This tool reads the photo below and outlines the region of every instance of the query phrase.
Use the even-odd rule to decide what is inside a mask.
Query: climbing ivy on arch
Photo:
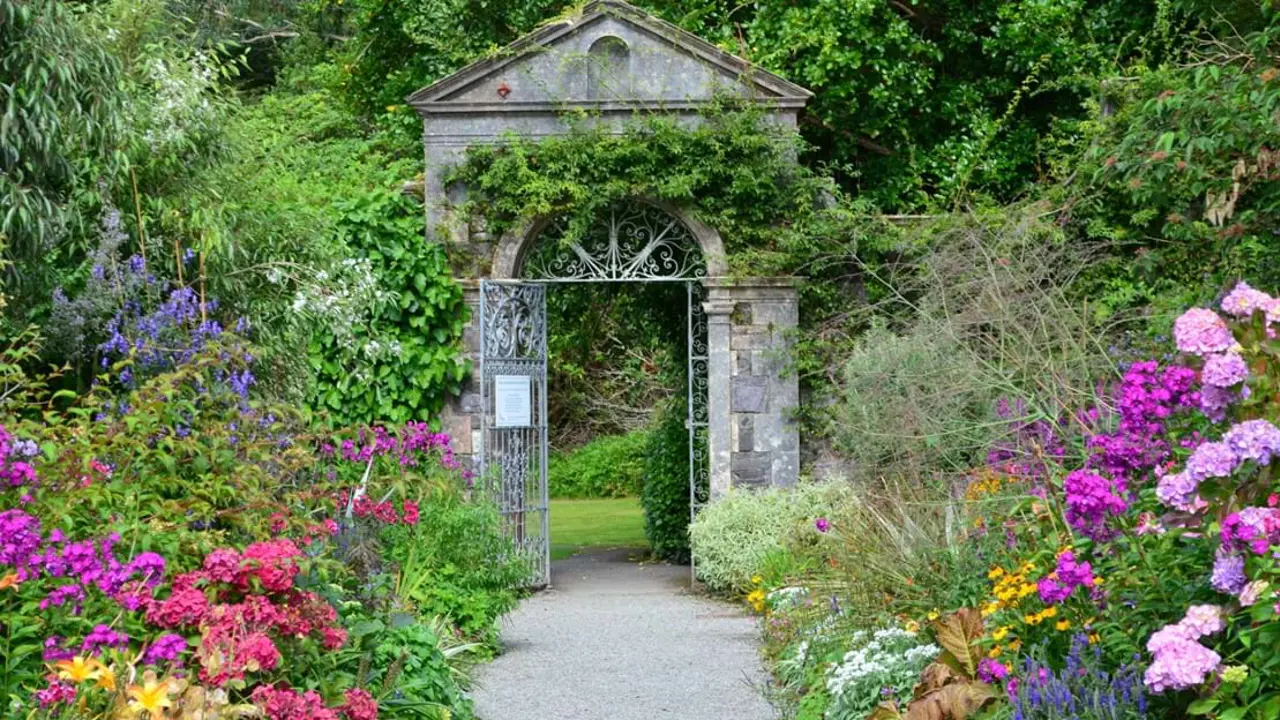
[[[848,219],[848,207],[837,202],[839,191],[829,178],[795,162],[802,144],[795,132],[768,124],[762,110],[717,106],[695,127],[684,126],[674,117],[638,116],[618,133],[578,122],[569,134],[538,140],[510,136],[500,145],[474,148],[447,179],[467,186],[470,198],[463,212],[480,214],[495,234],[507,233],[533,217],[562,216],[567,219],[564,240],[579,240],[605,207],[637,196],[679,205],[722,234],[733,273],[771,275],[794,273],[837,234]]]

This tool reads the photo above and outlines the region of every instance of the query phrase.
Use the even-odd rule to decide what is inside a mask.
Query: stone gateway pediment
[[[499,52],[413,94],[408,100],[423,116],[453,112],[537,112],[584,107],[668,109],[685,109],[705,104],[719,97],[737,97],[782,108],[801,108],[811,95],[807,90],[725,52],[695,36],[619,0],[597,0],[586,5],[578,15],[549,23]]]

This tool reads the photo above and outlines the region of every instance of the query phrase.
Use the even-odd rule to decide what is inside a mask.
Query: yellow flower
[[[1000,608],[999,602],[992,602],[984,605],[981,609],[981,616],[986,617],[997,612]]]
[[[1037,589],[1035,584],[1029,583],[1024,583],[1018,587],[1018,598],[1026,597],[1036,592]]]
[[[995,580],[1005,574],[1005,571],[999,567],[995,567],[988,572],[987,577],[991,580]]]
[[[92,659],[87,659],[81,656],[77,656],[69,660],[58,661],[55,666],[58,672],[58,677],[77,684],[97,677],[97,663]]]
[[[144,682],[143,686],[133,685],[126,690],[130,699],[129,708],[135,713],[140,714],[144,712],[149,713],[153,720],[157,720],[163,716],[165,708],[172,708],[172,701],[169,697],[169,686],[167,681],[157,681],[152,673],[148,672],[144,677]]]
[[[1096,644],[1100,641],[1100,637],[1098,633],[1091,633],[1088,637],[1089,644]]]
[[[937,620],[940,616],[939,612],[936,609],[929,612],[926,616],[929,621]]]
[[[1093,583],[1096,586],[1101,586],[1104,582],[1104,578],[1100,576],[1095,576]]]
[[[904,624],[904,628],[907,632],[914,633],[918,633],[920,626],[918,622],[914,621],[909,621]]]
[[[116,680],[114,672],[106,665],[98,664],[97,687],[113,693],[116,689]]]
[[[1069,620],[1065,619],[1059,621],[1055,624],[1055,628],[1059,631],[1065,631],[1069,629],[1071,624]]]
[[[763,582],[763,578],[759,574],[751,576],[751,580],[752,584],[759,585]]]
[[[1023,619],[1027,624],[1036,625],[1040,623],[1042,619],[1039,614],[1028,614],[1023,617]]]
[[[988,653],[988,657],[993,659],[999,657],[1002,651],[999,646],[994,646],[996,647],[992,647]]]
[[[992,634],[992,638],[997,641],[1001,640],[1006,637],[1010,630],[1010,626],[1003,626],[995,630]]]
[[[1051,618],[1057,615],[1058,611],[1056,606],[1050,606],[1041,612],[1042,617],[1047,618]]]
[[[1030,562],[1027,562],[1022,565],[1019,572],[1025,574],[1033,572],[1036,568],[1034,564]]]

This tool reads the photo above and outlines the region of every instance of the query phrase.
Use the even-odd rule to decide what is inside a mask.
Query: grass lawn
[[[616,548],[623,547],[646,548],[643,512],[638,498],[615,499],[551,499],[550,504],[550,517],[551,555],[553,560],[564,558],[589,548]]]

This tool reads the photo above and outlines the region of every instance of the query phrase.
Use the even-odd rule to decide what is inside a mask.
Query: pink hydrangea
[[[1248,365],[1239,354],[1232,352],[1214,354],[1207,356],[1202,373],[1202,380],[1205,385],[1222,388],[1230,388],[1244,381],[1249,375]]]
[[[1225,322],[1215,311],[1202,308],[1192,308],[1175,320],[1173,332],[1177,348],[1182,352],[1197,355],[1225,352],[1235,344],[1235,340]]]
[[[342,712],[348,720],[377,720],[378,708],[376,700],[364,689],[355,688],[347,690],[345,694],[345,702],[342,708]]]
[[[1144,682],[1152,692],[1161,693],[1167,690],[1180,690],[1196,686],[1204,682],[1210,673],[1214,672],[1221,662],[1220,656],[1196,641],[1200,638],[1220,632],[1226,627],[1221,607],[1210,605],[1199,605],[1190,607],[1180,623],[1166,626],[1152,635],[1147,642],[1147,649],[1153,654],[1153,661],[1144,675]]]
[[[1188,608],[1184,617],[1179,625],[1184,628],[1193,639],[1215,634],[1225,629],[1225,622],[1221,607],[1214,605],[1196,605]]]
[[[1256,310],[1265,309],[1272,299],[1267,293],[1254,289],[1242,280],[1222,300],[1221,307],[1224,312],[1235,317],[1246,318],[1252,315]]]
[[[1159,651],[1154,651],[1154,660],[1144,673],[1144,683],[1151,692],[1159,694],[1169,690],[1182,690],[1202,684],[1221,662],[1221,658],[1218,654],[1195,641],[1188,640],[1183,642],[1173,642],[1166,645]]]

